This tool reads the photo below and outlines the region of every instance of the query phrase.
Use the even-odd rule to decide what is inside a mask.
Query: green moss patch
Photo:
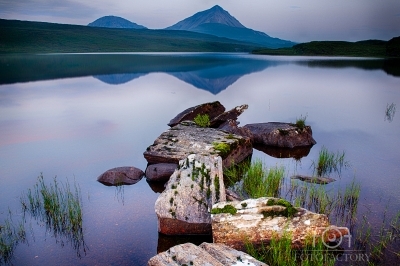
[[[266,217],[283,216],[288,218],[292,217],[297,213],[297,209],[294,207],[293,207],[291,203],[283,199],[279,199],[275,200],[273,199],[269,199],[267,203],[267,206],[274,206],[276,205],[285,207],[285,209],[281,211],[274,211],[276,210],[266,211],[262,212],[262,214]]]
[[[237,213],[237,209],[234,206],[230,205],[226,205],[222,208],[214,208],[211,210],[211,214],[230,213],[229,214],[233,215]]]

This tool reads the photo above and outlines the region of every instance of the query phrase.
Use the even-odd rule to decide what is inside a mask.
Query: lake
[[[164,130],[168,129],[167,123],[177,114],[187,108],[206,102],[219,101],[229,110],[239,105],[248,104],[249,108],[239,117],[240,125],[263,122],[294,122],[302,116],[311,127],[317,144],[312,147],[308,155],[298,160],[291,158],[275,158],[255,148],[252,159],[260,159],[268,166],[280,165],[285,167],[287,181],[295,173],[309,175],[313,172],[311,167],[323,146],[333,152],[344,152],[350,165],[330,186],[333,190],[349,184],[355,179],[361,186],[356,226],[350,230],[357,230],[364,216],[372,228],[379,228],[386,216],[386,223],[400,211],[400,114],[396,113],[400,106],[400,65],[398,61],[377,59],[304,57],[274,57],[243,54],[185,53],[155,53],[137,54],[58,54],[36,55],[0,55],[0,224],[11,215],[13,221],[22,219],[21,196],[34,186],[41,173],[48,183],[55,177],[61,182],[75,182],[80,188],[82,200],[84,241],[77,246],[67,239],[48,230],[45,223],[26,215],[27,241],[16,245],[11,262],[15,265],[146,265],[148,259],[175,243],[211,241],[209,237],[169,237],[158,234],[154,204],[161,188],[148,183],[145,178],[132,186],[108,187],[97,182],[97,177],[108,169],[121,166],[134,166],[145,171],[147,163],[142,154]],[[391,261],[399,262],[400,258],[388,251]],[[400,247],[398,242],[390,247],[398,252]]]

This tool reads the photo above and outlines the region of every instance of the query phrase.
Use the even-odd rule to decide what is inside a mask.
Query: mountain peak
[[[88,24],[88,26],[96,27],[117,28],[123,28],[142,29],[146,29],[146,27],[142,26],[130,21],[120,17],[110,15],[108,16],[104,16]]]
[[[216,5],[211,8],[197,13],[192,16],[185,19],[165,29],[174,30],[191,30],[197,27],[202,24],[211,23],[216,23],[238,28],[245,28],[237,19],[232,16],[228,12],[218,5]]]

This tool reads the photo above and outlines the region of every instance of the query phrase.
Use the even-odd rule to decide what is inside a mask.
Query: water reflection
[[[264,153],[276,158],[294,158],[295,160],[299,160],[302,158],[307,156],[313,146],[298,147],[292,148],[286,148],[271,146],[259,145],[255,145],[254,148],[260,151],[264,152]]]
[[[351,59],[353,58],[340,59],[331,58],[327,59],[316,59],[301,61],[296,62],[296,64],[305,65],[309,67],[324,68],[336,68],[334,69],[343,68],[356,68],[366,70],[382,70],[389,75],[395,76],[396,77],[400,77],[400,59],[373,59],[357,58]]]

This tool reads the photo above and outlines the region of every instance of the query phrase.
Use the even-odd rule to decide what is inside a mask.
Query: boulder
[[[136,183],[141,180],[144,175],[143,171],[137,168],[133,167],[118,167],[106,171],[97,178],[97,181],[105,185],[110,186],[127,185],[131,185]]]
[[[187,265],[202,266],[209,265],[218,266],[241,265],[268,266],[266,264],[257,260],[245,253],[220,244],[207,243],[205,242],[198,246],[191,243],[182,244],[172,247],[168,250],[153,257],[148,261],[148,266],[174,266]]]
[[[238,127],[239,123],[237,121],[230,119],[228,119],[218,127],[218,129],[229,133],[241,136],[246,139],[250,139],[250,142],[253,137],[251,132],[247,129],[242,127]]]
[[[196,126],[191,123],[183,122],[162,133],[144,153],[144,156],[149,164],[164,163],[172,163],[177,164],[180,160],[184,159],[191,154],[197,154],[207,156],[213,156],[218,155],[222,157],[224,167],[228,167],[232,164],[236,164],[242,161],[252,154],[253,149],[250,140],[234,134],[229,133],[213,128],[205,128]]]
[[[295,248],[303,248],[307,239],[323,239],[327,244],[329,239],[339,239],[344,236],[349,234],[349,230],[344,227],[339,227],[331,226],[326,215],[314,213],[302,208],[295,208],[285,200],[269,197],[254,199],[248,199],[243,201],[221,202],[213,205],[212,214],[213,243],[222,243],[234,248],[243,250],[245,241],[248,241],[257,246],[263,243],[268,244],[272,238],[281,237],[286,234],[291,236],[292,240],[292,246]]]
[[[159,196],[155,203],[155,210],[158,220],[158,231],[163,234],[172,235],[199,234],[211,234],[211,216],[209,212],[212,205],[218,202],[226,200],[225,189],[223,180],[222,163],[221,157],[217,156],[205,156],[192,154],[185,159],[180,161],[178,167],[175,171],[166,185],[166,189]]]
[[[156,164],[148,165],[145,172],[145,175],[148,181],[155,182],[163,182],[168,181],[170,177],[178,166],[178,164],[168,163],[158,163],[160,164]]]
[[[297,175],[293,175],[295,176],[291,176],[291,179],[296,179],[309,183],[324,184],[328,184],[337,180],[334,179],[329,177],[313,176]]]
[[[241,115],[248,107],[248,105],[247,104],[243,104],[245,105],[238,106],[234,108],[229,111],[223,113],[212,119],[210,119],[210,127],[217,128],[224,123],[229,119],[230,120],[236,121],[239,115]]]
[[[192,120],[199,114],[203,115],[206,114],[208,115],[210,120],[214,119],[216,117],[221,114],[225,111],[225,107],[218,101],[214,101],[216,102],[207,103],[188,108],[180,113],[167,124],[171,127],[172,127],[178,124],[183,121],[188,120]]]
[[[305,126],[304,128],[300,128],[294,124],[290,123],[272,122],[267,123],[262,123],[248,124],[243,127],[247,129],[252,133],[252,142],[255,144],[260,144],[270,146],[293,148],[303,146],[311,146],[317,143],[312,136],[312,131],[310,126]]]

